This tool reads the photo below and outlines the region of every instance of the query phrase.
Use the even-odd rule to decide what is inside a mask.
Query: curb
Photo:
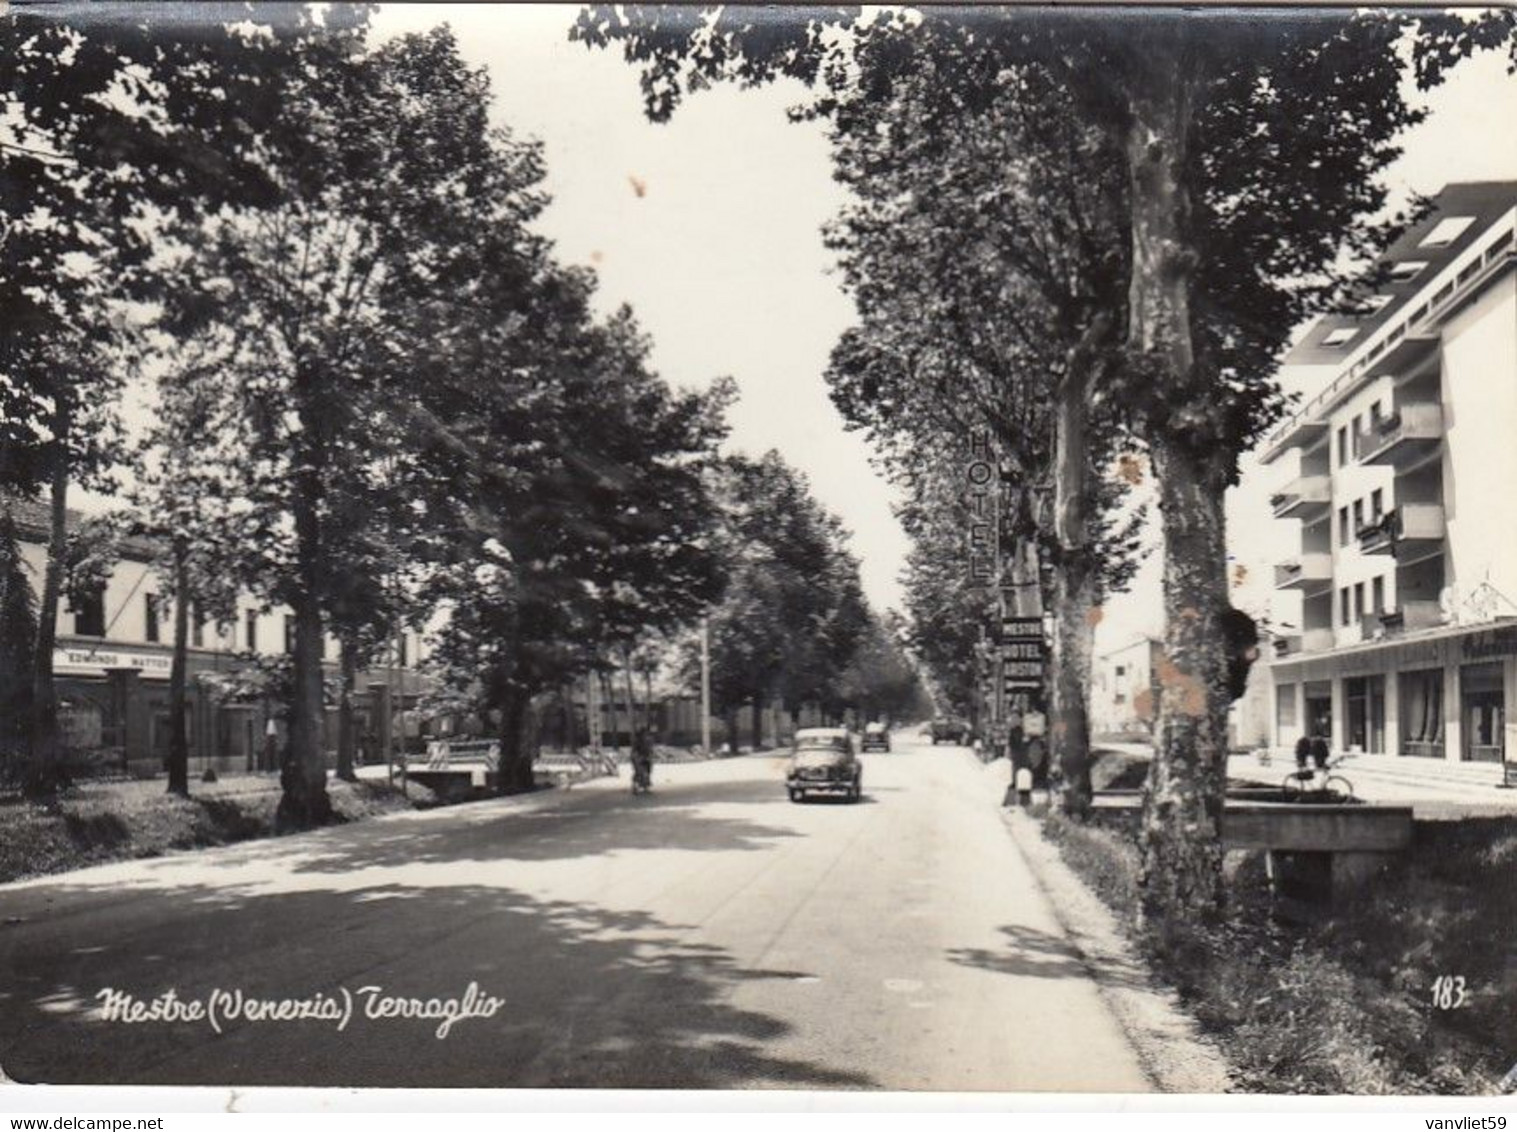
[[[1016,809],[1001,814],[1009,834],[1027,862],[1037,884],[1079,959],[1089,972],[1101,996],[1137,1054],[1141,1066],[1160,1093],[1221,1094],[1233,1091],[1232,1069],[1216,1046],[1202,1035],[1196,1022],[1184,1012],[1174,991],[1161,987],[1125,937],[1110,910],[1094,895],[1043,838],[1034,818]]]

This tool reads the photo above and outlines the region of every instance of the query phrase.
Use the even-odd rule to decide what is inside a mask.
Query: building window
[[[1385,592],[1384,577],[1380,576],[1373,579],[1372,584],[1372,611],[1378,615],[1385,612]]]
[[[1400,706],[1403,756],[1440,757],[1444,756],[1443,670],[1437,669],[1402,673],[1400,687]]]
[[[285,614],[283,622],[283,647],[286,654],[293,654],[295,642],[295,624],[293,615]]]
[[[1323,345],[1327,347],[1337,347],[1345,345],[1357,336],[1358,330],[1354,328],[1342,327],[1333,330],[1327,334],[1323,340]]]
[[[1381,404],[1378,400],[1371,405],[1369,412],[1369,428],[1372,433],[1377,432],[1381,423],[1384,418]]]
[[[1466,665],[1460,669],[1461,707],[1464,749],[1460,756],[1466,760],[1499,762],[1503,760],[1505,710],[1503,662]]]
[[[1339,536],[1339,546],[1347,545],[1350,541],[1352,536],[1349,524],[1349,514],[1347,506],[1339,508],[1338,514]]]
[[[84,594],[76,595],[77,599],[70,599],[69,607],[74,617],[74,631],[76,635],[101,637],[105,636],[104,597],[104,586],[98,586]]]
[[[1118,679],[1126,675],[1126,668],[1122,665],[1115,666],[1115,675]]]
[[[1341,467],[1348,463],[1348,445],[1349,441],[1348,430],[1346,426],[1339,428],[1337,432],[1338,460],[1338,466]]]
[[[1350,591],[1348,587],[1342,587],[1339,592],[1340,594],[1340,620],[1342,625],[1346,626],[1351,623]]]
[[[248,652],[256,652],[258,648],[258,613],[251,610],[247,612],[245,620],[246,648]]]
[[[1354,606],[1354,617],[1355,621],[1360,621],[1363,617],[1365,609],[1364,605],[1365,593],[1364,583],[1360,582],[1355,584],[1353,588]]]
[[[409,662],[408,634],[402,631],[397,637],[398,653],[398,661],[399,667],[407,667]]]
[[[1449,246],[1474,223],[1475,217],[1456,216],[1441,219],[1419,243],[1419,247],[1435,248]]]
[[[159,595],[150,593],[144,596],[145,628],[144,639],[150,643],[160,643],[160,600]]]
[[[1354,501],[1352,506],[1353,522],[1353,533],[1356,538],[1364,525],[1364,502],[1362,498]]]
[[[1384,514],[1383,489],[1375,489],[1372,493],[1370,498],[1371,502],[1370,504],[1371,522],[1377,524]]]
[[[1394,282],[1406,282],[1412,280],[1427,267],[1427,261],[1402,261],[1393,264],[1390,269],[1390,276]]]
[[[191,605],[191,635],[193,647],[200,648],[204,647],[204,637],[205,621],[202,613],[198,606]]]
[[[1295,727],[1297,723],[1296,700],[1295,694],[1296,688],[1294,684],[1283,684],[1276,687],[1276,716],[1277,728],[1281,730]]]

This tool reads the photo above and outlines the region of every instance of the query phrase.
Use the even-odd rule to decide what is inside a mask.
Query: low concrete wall
[[[1412,834],[1412,808],[1398,806],[1240,803],[1226,806],[1223,817],[1223,838],[1226,849],[1345,853],[1370,852],[1397,852],[1410,846]]]

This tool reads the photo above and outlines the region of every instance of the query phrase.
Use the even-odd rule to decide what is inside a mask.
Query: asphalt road
[[[653,796],[634,798],[609,780],[556,795],[474,804],[209,852],[114,865],[0,889],[0,1068],[25,1082],[404,1086],[752,1087],[1140,1091],[1151,1086],[1007,833],[979,768],[963,749],[905,744],[894,753],[865,756],[863,803],[786,801],[780,758],[754,757],[659,769]],[[436,1019],[367,1017],[366,1006],[383,998],[459,998],[470,984],[501,1000],[491,1015],[461,1018],[439,1039]],[[218,997],[219,1034],[207,1020],[105,1021],[99,995],[107,987],[146,1003],[172,989],[181,1003]],[[350,1020],[226,1018],[228,993],[260,1001],[354,997]]]

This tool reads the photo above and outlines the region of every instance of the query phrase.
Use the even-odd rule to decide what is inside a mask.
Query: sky
[[[667,125],[650,124],[643,115],[637,72],[615,52],[593,51],[566,39],[578,6],[383,5],[372,25],[378,38],[449,22],[466,59],[491,70],[498,122],[544,143],[550,204],[538,229],[556,241],[561,261],[593,267],[600,277],[599,303],[607,312],[627,302],[653,341],[653,366],[672,384],[700,389],[724,374],[736,379],[741,401],[730,410],[731,447],[756,456],[773,447],[809,477],[815,495],[850,528],[868,596],[879,610],[900,603],[897,579],[909,543],[891,511],[892,490],[872,469],[864,440],[845,431],[822,378],[833,343],[852,320],[852,303],[841,292],[819,233],[846,201],[831,179],[828,147],[820,126],[791,124],[784,111],[804,94],[797,84],[747,92],[723,86],[690,99]]]

